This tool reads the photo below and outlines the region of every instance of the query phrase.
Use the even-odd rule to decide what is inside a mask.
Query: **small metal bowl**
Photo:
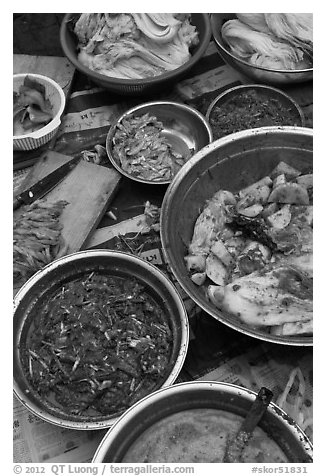
[[[163,419],[182,411],[197,409],[214,409],[228,412],[241,417],[245,417],[253,403],[257,394],[251,390],[231,384],[209,381],[202,381],[177,384],[155,392],[133,405],[106,434],[100,444],[93,458],[92,463],[120,463],[124,461],[124,457],[130,447],[149,427]],[[305,463],[312,462],[313,449],[310,440],[295,422],[278,406],[271,402],[258,425],[269,437],[277,443],[291,463]],[[181,432],[179,439],[185,438],[186,432]],[[189,445],[189,439],[183,443]],[[218,434],[213,436],[218,438]]]
[[[211,16],[211,25],[213,38],[219,53],[226,63],[241,73],[248,77],[253,79],[258,82],[267,84],[282,85],[305,82],[313,79],[313,67],[299,70],[281,70],[265,68],[266,67],[255,66],[237,57],[229,51],[222,38],[221,33],[222,25],[228,20],[237,18],[235,13],[213,13]]]
[[[187,352],[189,336],[189,327],[187,315],[184,304],[178,292],[168,278],[155,266],[138,257],[123,252],[104,250],[89,250],[68,255],[49,264],[27,281],[15,296],[14,305],[13,330],[13,354],[14,394],[23,405],[30,411],[47,422],[66,428],[82,430],[96,430],[110,427],[124,411],[100,416],[80,416],[69,414],[50,401],[43,398],[34,390],[28,380],[21,358],[21,349],[27,339],[27,335],[33,320],[33,310],[43,303],[67,282],[94,271],[122,277],[134,277],[145,286],[146,290],[152,297],[164,310],[169,320],[169,325],[173,336],[171,354],[163,376],[154,386],[152,391],[173,384],[182,367]]]
[[[174,151],[183,155],[193,155],[213,140],[213,136],[211,128],[204,116],[195,109],[187,105],[180,103],[168,101],[157,101],[146,103],[133,107],[121,115],[112,125],[108,133],[106,141],[106,148],[107,154],[112,164],[121,174],[130,179],[144,184],[165,185],[171,182],[171,180],[147,180],[128,173],[122,168],[119,160],[114,153],[114,137],[116,133],[117,127],[127,116],[141,116],[148,113],[156,118],[163,123],[164,128],[162,132],[169,142]]]
[[[221,107],[226,103],[243,93],[252,91],[257,93],[260,98],[275,99],[289,110],[293,115],[293,122],[289,123],[285,123],[283,118],[282,123],[275,124],[267,122],[256,127],[265,126],[275,126],[279,125],[304,127],[305,123],[305,119],[304,114],[301,108],[293,98],[279,89],[271,86],[256,84],[247,84],[233,87],[225,91],[216,97],[210,104],[206,113],[206,117],[212,129],[214,140],[222,136],[215,137],[214,125],[212,121],[212,115],[216,107]],[[237,132],[241,129],[231,130],[230,133]],[[252,128],[247,126],[245,129]],[[234,111],[236,114],[236,109]]]

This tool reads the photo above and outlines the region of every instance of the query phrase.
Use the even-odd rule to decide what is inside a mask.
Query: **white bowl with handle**
[[[63,89],[52,79],[46,76],[32,73],[13,74],[13,91],[18,92],[20,87],[24,82],[26,76],[44,86],[45,88],[45,97],[48,99],[52,106],[53,118],[48,124],[35,131],[26,133],[27,134],[13,136],[13,150],[33,150],[49,142],[55,135],[61,123],[61,116],[64,110],[66,101]]]

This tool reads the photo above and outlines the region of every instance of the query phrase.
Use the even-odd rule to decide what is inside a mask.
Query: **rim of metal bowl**
[[[150,101],[133,107],[129,109],[122,114],[112,123],[106,138],[106,149],[107,155],[111,163],[121,174],[130,179],[140,183],[151,185],[166,185],[170,184],[172,179],[157,181],[144,179],[131,174],[127,172],[119,165],[111,152],[112,141],[113,141],[117,126],[121,121],[135,112],[140,111],[145,108],[153,106],[168,105],[184,110],[192,114],[200,120],[206,129],[209,143],[213,142],[213,133],[210,125],[205,116],[194,108],[188,105],[174,101]]]
[[[242,323],[237,324],[233,322],[234,317],[223,311],[212,309],[212,306],[207,299],[202,299],[196,295],[185,281],[185,274],[179,271],[178,267],[174,265],[174,261],[171,257],[170,252],[169,238],[166,229],[165,224],[168,215],[167,211],[169,208],[172,198],[183,178],[187,174],[194,164],[198,162],[209,152],[215,148],[217,144],[222,146],[226,143],[252,135],[264,136],[268,132],[277,132],[283,134],[287,134],[288,132],[299,133],[308,138],[313,138],[313,130],[305,127],[285,126],[270,126],[240,131],[221,138],[207,145],[193,156],[182,168],[174,178],[167,189],[162,202],[160,220],[160,233],[163,251],[170,268],[177,281],[189,297],[202,309],[215,319],[236,331],[260,340],[278,344],[296,346],[313,346],[313,336],[299,336],[295,337],[277,336],[257,331]]]
[[[137,79],[132,80],[107,76],[96,72],[88,68],[78,61],[76,54],[67,47],[65,35],[66,35],[67,25],[77,13],[66,13],[62,21],[60,32],[60,39],[62,48],[66,56],[74,65],[78,69],[88,76],[93,77],[98,81],[107,82],[117,86],[153,86],[174,78],[175,76],[187,71],[201,58],[209,44],[211,36],[211,25],[210,18],[208,13],[199,13],[202,15],[205,25],[205,32],[197,50],[185,64],[173,70],[151,78]]]
[[[209,105],[206,114],[206,118],[210,124],[210,117],[213,110],[219,102],[223,101],[224,99],[228,100],[228,96],[233,97],[235,93],[251,89],[261,90],[267,93],[272,92],[279,96],[290,103],[298,114],[300,118],[301,124],[296,127],[305,127],[305,117],[302,109],[299,105],[291,96],[279,89],[275,87],[267,85],[259,84],[251,83],[253,84],[244,84],[232,87],[224,91],[215,98]]]
[[[38,283],[39,278],[47,275],[57,268],[63,263],[75,262],[93,256],[102,257],[104,253],[108,257],[115,257],[117,256],[130,262],[134,262],[143,267],[145,272],[154,274],[158,279],[166,288],[170,295],[174,296],[175,302],[178,308],[181,323],[180,344],[177,356],[173,365],[171,371],[162,383],[160,388],[168,387],[173,384],[182,368],[187,352],[189,340],[189,325],[187,313],[184,303],[177,289],[173,284],[160,269],[142,258],[121,251],[107,250],[86,250],[70,254],[56,260],[46,266],[41,270],[35,273],[20,289],[14,298],[14,315],[24,297],[31,288]],[[108,428],[114,424],[121,416],[125,412],[122,412],[118,415],[99,420],[87,421],[69,420],[69,415],[64,416],[58,416],[45,410],[40,409],[37,404],[33,403],[26,392],[19,386],[14,374],[13,391],[15,396],[28,410],[45,421],[52,424],[65,428],[80,430],[96,430]],[[19,362],[19,345],[21,332],[26,323],[24,322],[19,326],[18,337],[14,336],[14,356]]]
[[[273,69],[264,67],[259,65],[255,65],[244,60],[236,56],[226,48],[222,42],[217,38],[216,33],[216,27],[215,23],[217,14],[216,13],[212,13],[210,18],[211,24],[212,35],[214,40],[216,44],[226,55],[231,57],[235,62],[238,62],[248,67],[261,70],[267,72],[287,74],[292,74],[313,72],[313,67],[304,69],[297,69],[293,70],[293,69],[288,70],[282,69]]]
[[[99,445],[93,457],[92,462],[97,463],[104,462],[108,448],[123,429],[126,424],[130,423],[137,414],[151,405],[159,402],[162,396],[166,396],[173,395],[180,392],[184,392],[186,399],[186,394],[194,389],[206,391],[222,391],[228,393],[231,399],[235,394],[253,403],[257,396],[257,392],[241,386],[229,383],[209,380],[197,381],[183,382],[164,388],[158,390],[144,397],[127,410],[123,415],[110,429],[104,436]],[[313,447],[311,441],[299,425],[288,416],[286,412],[273,402],[269,403],[267,411],[271,413],[281,422],[300,444],[311,460],[313,456]]]

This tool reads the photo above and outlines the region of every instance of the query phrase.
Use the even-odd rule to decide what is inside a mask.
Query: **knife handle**
[[[13,210],[15,210],[20,207],[23,202],[22,201],[20,198],[20,196],[16,197],[14,197],[13,202]]]

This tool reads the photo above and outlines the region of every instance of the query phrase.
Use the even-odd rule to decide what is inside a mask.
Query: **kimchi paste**
[[[84,416],[113,414],[124,410],[138,399],[151,391],[164,377],[171,353],[172,335],[163,306],[154,299],[144,285],[135,278],[100,274],[99,272],[93,272],[62,285],[40,309],[36,310],[26,343],[21,350],[23,363],[28,380],[37,393],[66,413]]]

